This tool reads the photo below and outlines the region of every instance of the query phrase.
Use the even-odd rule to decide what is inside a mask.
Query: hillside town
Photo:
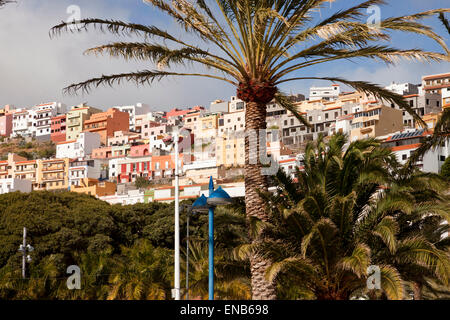
[[[196,106],[185,109],[175,108],[166,112],[157,110],[143,103],[126,106],[114,106],[106,110],[83,103],[69,108],[62,102],[41,103],[30,108],[16,108],[12,105],[6,105],[0,112],[0,132],[3,144],[20,141],[52,142],[56,147],[55,155],[48,158],[28,159],[16,153],[5,154],[0,162],[0,194],[18,191],[29,192],[36,190],[65,190],[92,195],[109,203],[126,205],[138,203],[159,202],[170,202],[174,200],[174,187],[172,183],[175,172],[174,149],[165,141],[176,132],[184,132],[179,151],[180,179],[180,199],[196,198],[208,191],[208,181],[210,176],[233,197],[244,196],[245,137],[237,134],[245,129],[245,103],[233,95],[229,101],[214,100],[208,108]],[[371,137],[376,138],[393,151],[401,163],[405,163],[424,138],[431,134],[438,118],[444,108],[450,108],[450,73],[423,76],[420,84],[392,82],[386,89],[404,96],[412,108],[427,124],[426,129],[408,113],[393,104],[388,104],[360,92],[344,92],[337,83],[327,87],[311,87],[308,98],[302,94],[290,95],[291,100],[300,114],[309,122],[310,126],[301,123],[297,117],[276,103],[268,103],[267,108],[267,151],[269,158],[287,173],[293,175],[297,167],[302,169],[302,154],[306,144],[322,135],[326,137],[338,132],[347,134],[350,141]],[[425,172],[438,173],[443,163],[450,154],[450,146],[448,141],[443,145],[427,152],[415,165]]]

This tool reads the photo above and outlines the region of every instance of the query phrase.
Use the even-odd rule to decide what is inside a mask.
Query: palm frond
[[[151,83],[156,80],[158,81],[169,76],[192,76],[205,77],[224,81],[236,85],[233,81],[225,78],[208,74],[186,73],[182,73],[159,71],[144,70],[139,72],[108,75],[104,75],[100,77],[91,79],[80,83],[70,85],[64,89],[65,92],[71,94],[81,91],[85,93],[89,92],[94,88],[101,86],[111,86],[125,82],[134,82],[137,86]]]
[[[345,84],[357,90],[366,94],[371,95],[379,99],[383,102],[384,101],[398,105],[402,109],[403,109],[412,115],[414,119],[426,127],[426,124],[420,116],[413,110],[402,96],[385,89],[375,84],[369,82],[363,81],[354,81],[346,80],[342,78],[334,77],[297,77],[295,78],[291,78],[278,81],[276,84],[294,80],[326,80],[336,82],[340,82]]]

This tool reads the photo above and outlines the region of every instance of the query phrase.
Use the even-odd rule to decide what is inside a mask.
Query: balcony
[[[372,132],[373,130],[373,128],[371,127],[367,127],[365,128],[361,128],[360,130],[361,134],[367,134]]]
[[[51,171],[64,171],[64,166],[49,166],[47,167],[43,167],[42,171],[48,172]]]

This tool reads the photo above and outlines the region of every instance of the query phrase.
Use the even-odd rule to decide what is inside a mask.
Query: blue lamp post
[[[209,242],[209,300],[214,300],[214,210],[216,206],[230,204],[232,201],[231,197],[220,187],[214,191],[214,185],[212,177],[210,177],[209,188],[209,197],[207,198],[203,195],[195,201],[192,207],[192,212],[201,212],[205,213],[208,212],[209,218],[209,234],[208,238]]]

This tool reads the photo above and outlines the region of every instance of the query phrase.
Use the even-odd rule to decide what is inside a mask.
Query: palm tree
[[[110,300],[161,300],[170,298],[170,290],[171,286],[170,282],[171,278],[168,267],[171,263],[173,254],[170,254],[167,249],[161,248],[154,248],[148,240],[139,240],[133,247],[129,248],[123,247],[122,252],[123,258],[118,258],[117,264],[114,268],[115,272],[110,277],[109,283],[111,287],[107,299]]]
[[[450,108],[446,108],[439,117],[433,130],[433,134],[426,137],[419,148],[415,150],[414,154],[408,159],[408,166],[412,166],[417,162],[419,158],[424,156],[429,150],[433,150],[440,146],[444,145],[450,138]],[[439,18],[449,34],[450,36],[450,25],[448,21],[445,17],[443,13],[439,13]]]
[[[415,298],[419,298],[423,288],[431,289],[437,284],[448,287],[450,272],[449,241],[442,236],[449,230],[449,226],[441,223],[449,218],[449,198],[441,194],[447,184],[437,176],[418,172],[406,172],[398,163],[391,151],[380,147],[380,143],[372,139],[353,142],[344,151],[347,140],[345,136],[339,134],[332,137],[327,145],[320,137],[317,143],[310,143],[306,148],[304,170],[297,173],[297,183],[281,171],[276,175],[278,193],[274,195],[268,193],[264,194],[273,223],[266,226],[266,232],[270,232],[273,240],[242,246],[238,252],[242,257],[255,250],[273,261],[265,276],[270,280],[276,280],[282,294],[287,298],[348,299],[355,295],[366,295],[371,298],[405,299],[407,291],[415,292]],[[366,285],[369,265],[379,266],[381,274],[381,290],[369,291]],[[254,228],[258,227],[264,221],[255,221]]]
[[[1,7],[7,4],[8,3],[13,2],[15,1],[1,0],[0,1],[0,7]]]
[[[450,9],[437,9],[411,15],[382,19],[376,29],[364,20],[364,11],[371,6],[384,4],[385,0],[367,0],[345,10],[334,12],[325,18],[311,19],[317,11],[323,9],[328,0],[215,0],[212,5],[203,0],[143,0],[174,19],[187,33],[195,34],[203,43],[199,45],[192,43],[184,37],[178,37],[156,26],[101,19],[84,19],[76,23],[82,26],[80,30],[93,26],[117,35],[142,36],[141,42],[117,42],[103,45],[87,50],[88,54],[103,54],[157,64],[156,69],[103,76],[68,86],[66,92],[88,91],[101,85],[112,85],[127,81],[142,85],[171,76],[182,77],[189,76],[204,77],[223,81],[237,88],[237,97],[246,102],[245,119],[247,136],[245,140],[245,165],[246,213],[248,217],[255,217],[268,221],[263,202],[257,190],[266,191],[268,187],[266,176],[261,173],[263,166],[258,160],[258,155],[266,155],[265,144],[259,140],[260,130],[266,129],[266,104],[274,99],[282,106],[294,114],[301,122],[308,124],[277,87],[283,83],[300,80],[325,80],[343,83],[373,96],[398,105],[412,114],[417,120],[421,121],[401,96],[390,92],[374,84],[363,81],[351,81],[337,77],[312,77],[299,75],[300,71],[318,64],[346,59],[364,58],[375,59],[391,64],[399,58],[433,61],[449,60],[449,51],[443,39],[430,28],[419,21],[423,18],[443,12],[449,13]],[[416,49],[399,49],[377,43],[390,40],[390,31],[408,32],[433,38],[443,49],[444,54]],[[265,280],[264,274],[271,262],[255,255],[251,260],[252,284],[253,299],[276,299],[274,284]],[[74,30],[72,23],[63,22],[52,29],[51,34]],[[175,71],[174,66],[187,67],[192,64],[202,67],[201,71]],[[254,242],[260,241],[263,234],[257,234]],[[265,133],[260,136],[265,140]]]
[[[216,247],[214,261],[215,268],[214,273],[215,279],[215,298],[221,299],[242,300],[248,300],[251,296],[249,270],[245,263],[233,258],[230,250],[225,249],[220,247]],[[208,299],[208,280],[209,276],[208,251],[208,247],[207,242],[199,240],[189,242],[189,298],[200,297],[204,299]],[[186,257],[186,249],[182,249],[183,256]],[[186,272],[185,263],[182,263],[184,273]]]

